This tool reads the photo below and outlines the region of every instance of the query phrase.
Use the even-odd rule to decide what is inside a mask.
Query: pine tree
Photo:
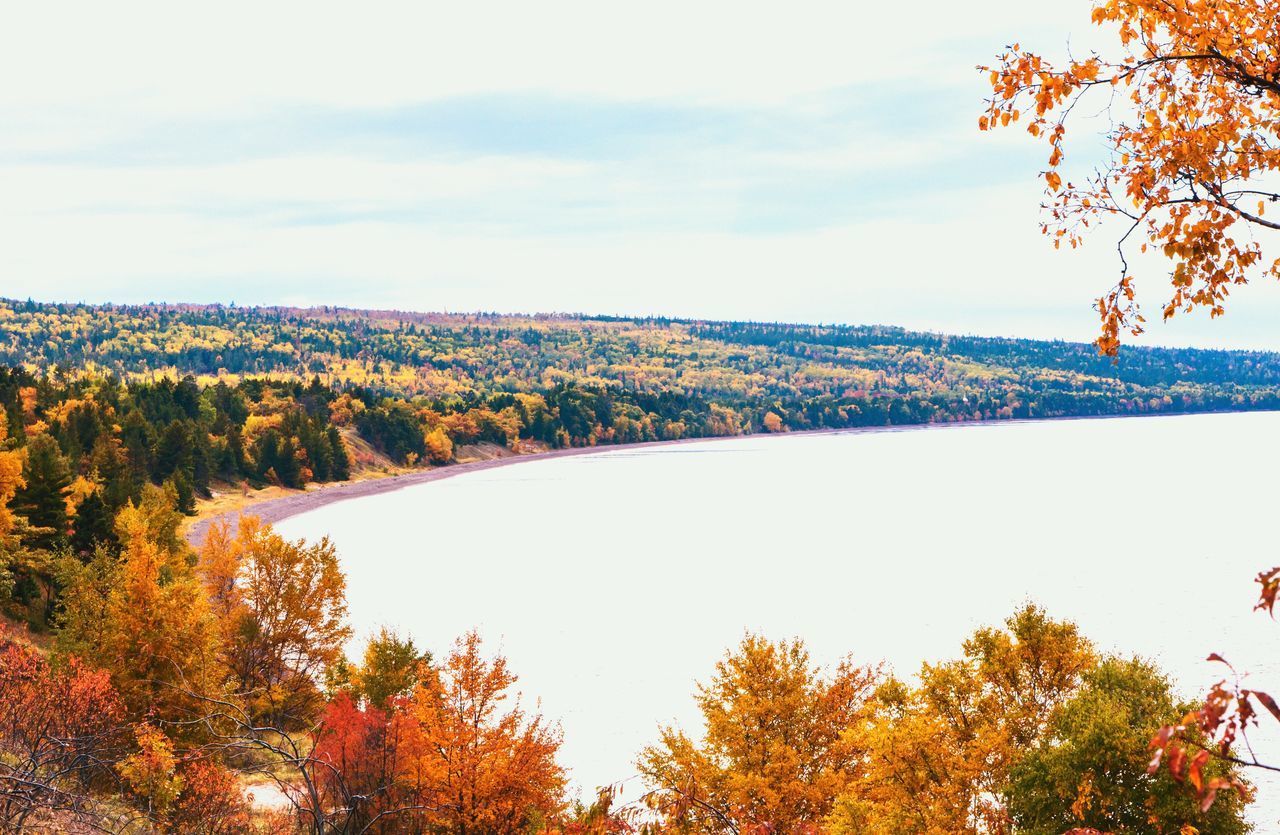
[[[80,502],[72,524],[71,546],[75,552],[84,555],[92,554],[97,544],[105,544],[114,547],[116,543],[114,533],[113,516],[102,496],[100,490],[94,490]]]
[[[54,549],[65,541],[67,532],[66,494],[71,481],[70,471],[57,443],[50,435],[41,434],[31,439],[27,446],[23,477],[26,483],[16,494],[12,506],[15,513],[26,518],[31,528],[26,536],[26,544],[35,548]]]
[[[332,479],[338,481],[347,481],[350,477],[350,459],[340,434],[335,427],[330,426],[327,431],[327,440],[332,452]]]

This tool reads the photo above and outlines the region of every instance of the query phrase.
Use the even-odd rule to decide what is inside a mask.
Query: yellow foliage
[[[452,441],[441,425],[425,433],[424,437],[428,458],[431,463],[439,465],[449,463],[453,458],[454,451]]]
[[[336,553],[327,539],[315,544],[288,541],[253,517],[243,517],[233,538],[229,526],[215,526],[200,555],[199,570],[207,605],[220,634],[225,665],[242,691],[250,694],[247,707],[256,718],[287,724],[291,718],[310,715],[321,701],[317,683],[324,672],[342,659],[343,647],[351,632],[346,623],[345,578],[338,565]]]
[[[65,499],[67,515],[74,515],[81,502],[98,489],[98,484],[82,475],[77,475],[69,486]]]
[[[677,729],[663,728],[659,745],[647,747],[640,757],[639,768],[662,801],[666,822],[680,832],[722,833],[727,816],[739,831],[803,832],[816,830],[830,812],[837,796],[857,774],[866,753],[846,730],[863,723],[878,670],[843,661],[830,677],[812,665],[802,641],[774,643],[749,634],[737,649],[718,663],[712,682],[698,687],[697,701],[706,724],[701,745]]]
[[[284,415],[279,413],[265,415],[259,414],[249,415],[244,425],[243,434],[247,444],[252,442],[271,429],[278,429],[283,423]]]
[[[141,725],[136,732],[138,751],[120,762],[117,769],[132,794],[139,798],[148,812],[164,814],[177,798],[182,788],[182,779],[176,774],[177,762],[171,741],[160,731],[149,725]]]
[[[224,678],[219,657],[220,638],[204,589],[189,567],[185,547],[171,536],[170,506],[152,507],[129,504],[117,517],[116,528],[123,547],[119,558],[106,554],[97,555],[87,566],[74,559],[68,563],[67,587],[63,597],[64,617],[58,640],[61,651],[81,657],[107,671],[134,716],[152,712],[158,719],[175,719],[191,710],[195,692],[206,692]]]
[[[1078,686],[1080,675],[1096,661],[1093,649],[1072,624],[1050,620],[1042,610],[1030,605],[1006,621],[1006,629],[980,629],[965,644],[962,660],[923,666],[918,688],[891,679],[876,692],[877,711],[873,721],[849,728],[849,741],[868,752],[867,767],[841,796],[828,823],[833,835],[875,832],[887,835],[947,834],[970,835],[1007,831],[1007,820],[998,792],[1006,784],[1009,770],[1026,748],[1036,742],[1049,720]]]
[[[26,485],[22,477],[23,459],[21,450],[3,451],[8,432],[6,422],[0,414],[0,541],[9,536],[13,529],[14,521],[12,513],[8,506],[18,490]]]

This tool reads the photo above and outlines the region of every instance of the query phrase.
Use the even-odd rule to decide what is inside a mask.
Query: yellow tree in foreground
[[[253,517],[242,518],[234,537],[226,524],[212,528],[201,553],[199,567],[211,609],[221,626],[226,663],[252,716],[286,727],[306,727],[324,704],[318,683],[343,657],[343,646],[351,634],[346,622],[345,582],[335,550],[327,539],[315,544],[288,541]]]
[[[1007,620],[1005,629],[979,629],[964,645],[963,659],[923,667],[918,688],[892,679],[877,691],[878,711],[871,722],[850,729],[852,740],[867,753],[867,766],[842,797],[830,822],[833,833],[877,832],[889,835],[953,835],[960,833],[996,833],[1009,831],[1009,820],[1000,798],[1012,767],[1041,735],[1059,708],[1079,685],[1081,674],[1095,663],[1093,649],[1072,624],[1050,620],[1042,610],[1030,605]]]
[[[1172,260],[1172,290],[1162,310],[1165,318],[1201,307],[1221,316],[1231,287],[1262,276],[1280,277],[1280,260],[1264,256],[1263,242],[1280,228],[1280,212],[1267,212],[1280,198],[1280,0],[1102,0],[1092,10],[1093,23],[1118,27],[1119,54],[1110,58],[1097,54],[1057,65],[1014,44],[989,71],[993,94],[978,125],[984,130],[1020,123],[1049,146],[1044,230],[1058,244],[1078,245],[1086,231],[1107,219],[1119,220],[1120,280],[1097,301],[1103,329],[1097,343],[1101,351],[1116,353],[1122,330],[1140,334],[1143,322],[1126,256],[1130,246],[1157,252]],[[1091,171],[1074,178],[1064,170],[1068,123],[1073,113],[1093,113],[1108,108],[1107,157]]]
[[[225,675],[219,656],[220,638],[202,586],[190,567],[185,549],[171,550],[163,542],[168,506],[144,503],[140,506],[128,505],[117,517],[116,528],[123,548],[119,558],[102,550],[87,565],[74,558],[67,559],[61,579],[65,589],[58,645],[62,654],[82,656],[108,672],[133,716],[151,714],[161,720],[188,720],[199,705],[192,694],[218,692]]]
[[[749,634],[736,650],[721,660],[710,683],[698,686],[697,701],[706,723],[700,744],[674,728],[663,729],[660,743],[643,751],[638,766],[653,789],[654,804],[669,826],[691,832],[765,831],[779,835],[816,832],[840,791],[846,786],[859,766],[863,751],[846,732],[864,720],[868,701],[878,676],[878,670],[843,661],[829,677],[813,665],[802,641],[772,642]]]

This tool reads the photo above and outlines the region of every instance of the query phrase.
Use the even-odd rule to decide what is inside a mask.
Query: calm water
[[[693,682],[708,677],[715,661],[749,629],[774,638],[802,636],[821,663],[849,653],[910,676],[923,660],[954,657],[973,628],[999,622],[1027,600],[1078,623],[1102,648],[1143,655],[1159,663],[1189,695],[1220,674],[1203,659],[1212,650],[1254,673],[1253,684],[1280,692],[1280,668],[1273,651],[1280,627],[1252,611],[1255,572],[1280,562],[1275,543],[1280,414],[1238,414],[942,428],[907,432],[764,437],[527,462],[326,507],[278,525],[288,537],[331,535],[343,557],[357,647],[380,625],[394,626],[437,654],[472,626],[509,659],[527,700],[564,725],[563,761],[585,788],[630,777],[635,752],[656,737],[658,724],[675,722],[697,732]],[[1277,820],[1275,790],[1264,785],[1265,821]]]

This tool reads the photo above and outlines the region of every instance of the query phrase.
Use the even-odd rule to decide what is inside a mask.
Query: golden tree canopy
[[[696,832],[722,832],[728,820],[741,831],[761,829],[780,834],[815,832],[862,761],[863,749],[851,742],[846,730],[865,720],[868,699],[878,677],[878,670],[844,661],[829,676],[815,666],[801,640],[774,642],[749,634],[736,650],[718,662],[712,681],[698,688],[697,702],[705,721],[704,738],[699,744],[677,729],[664,728],[660,744],[647,748],[640,757],[640,769],[654,789],[659,810],[670,825]]]

